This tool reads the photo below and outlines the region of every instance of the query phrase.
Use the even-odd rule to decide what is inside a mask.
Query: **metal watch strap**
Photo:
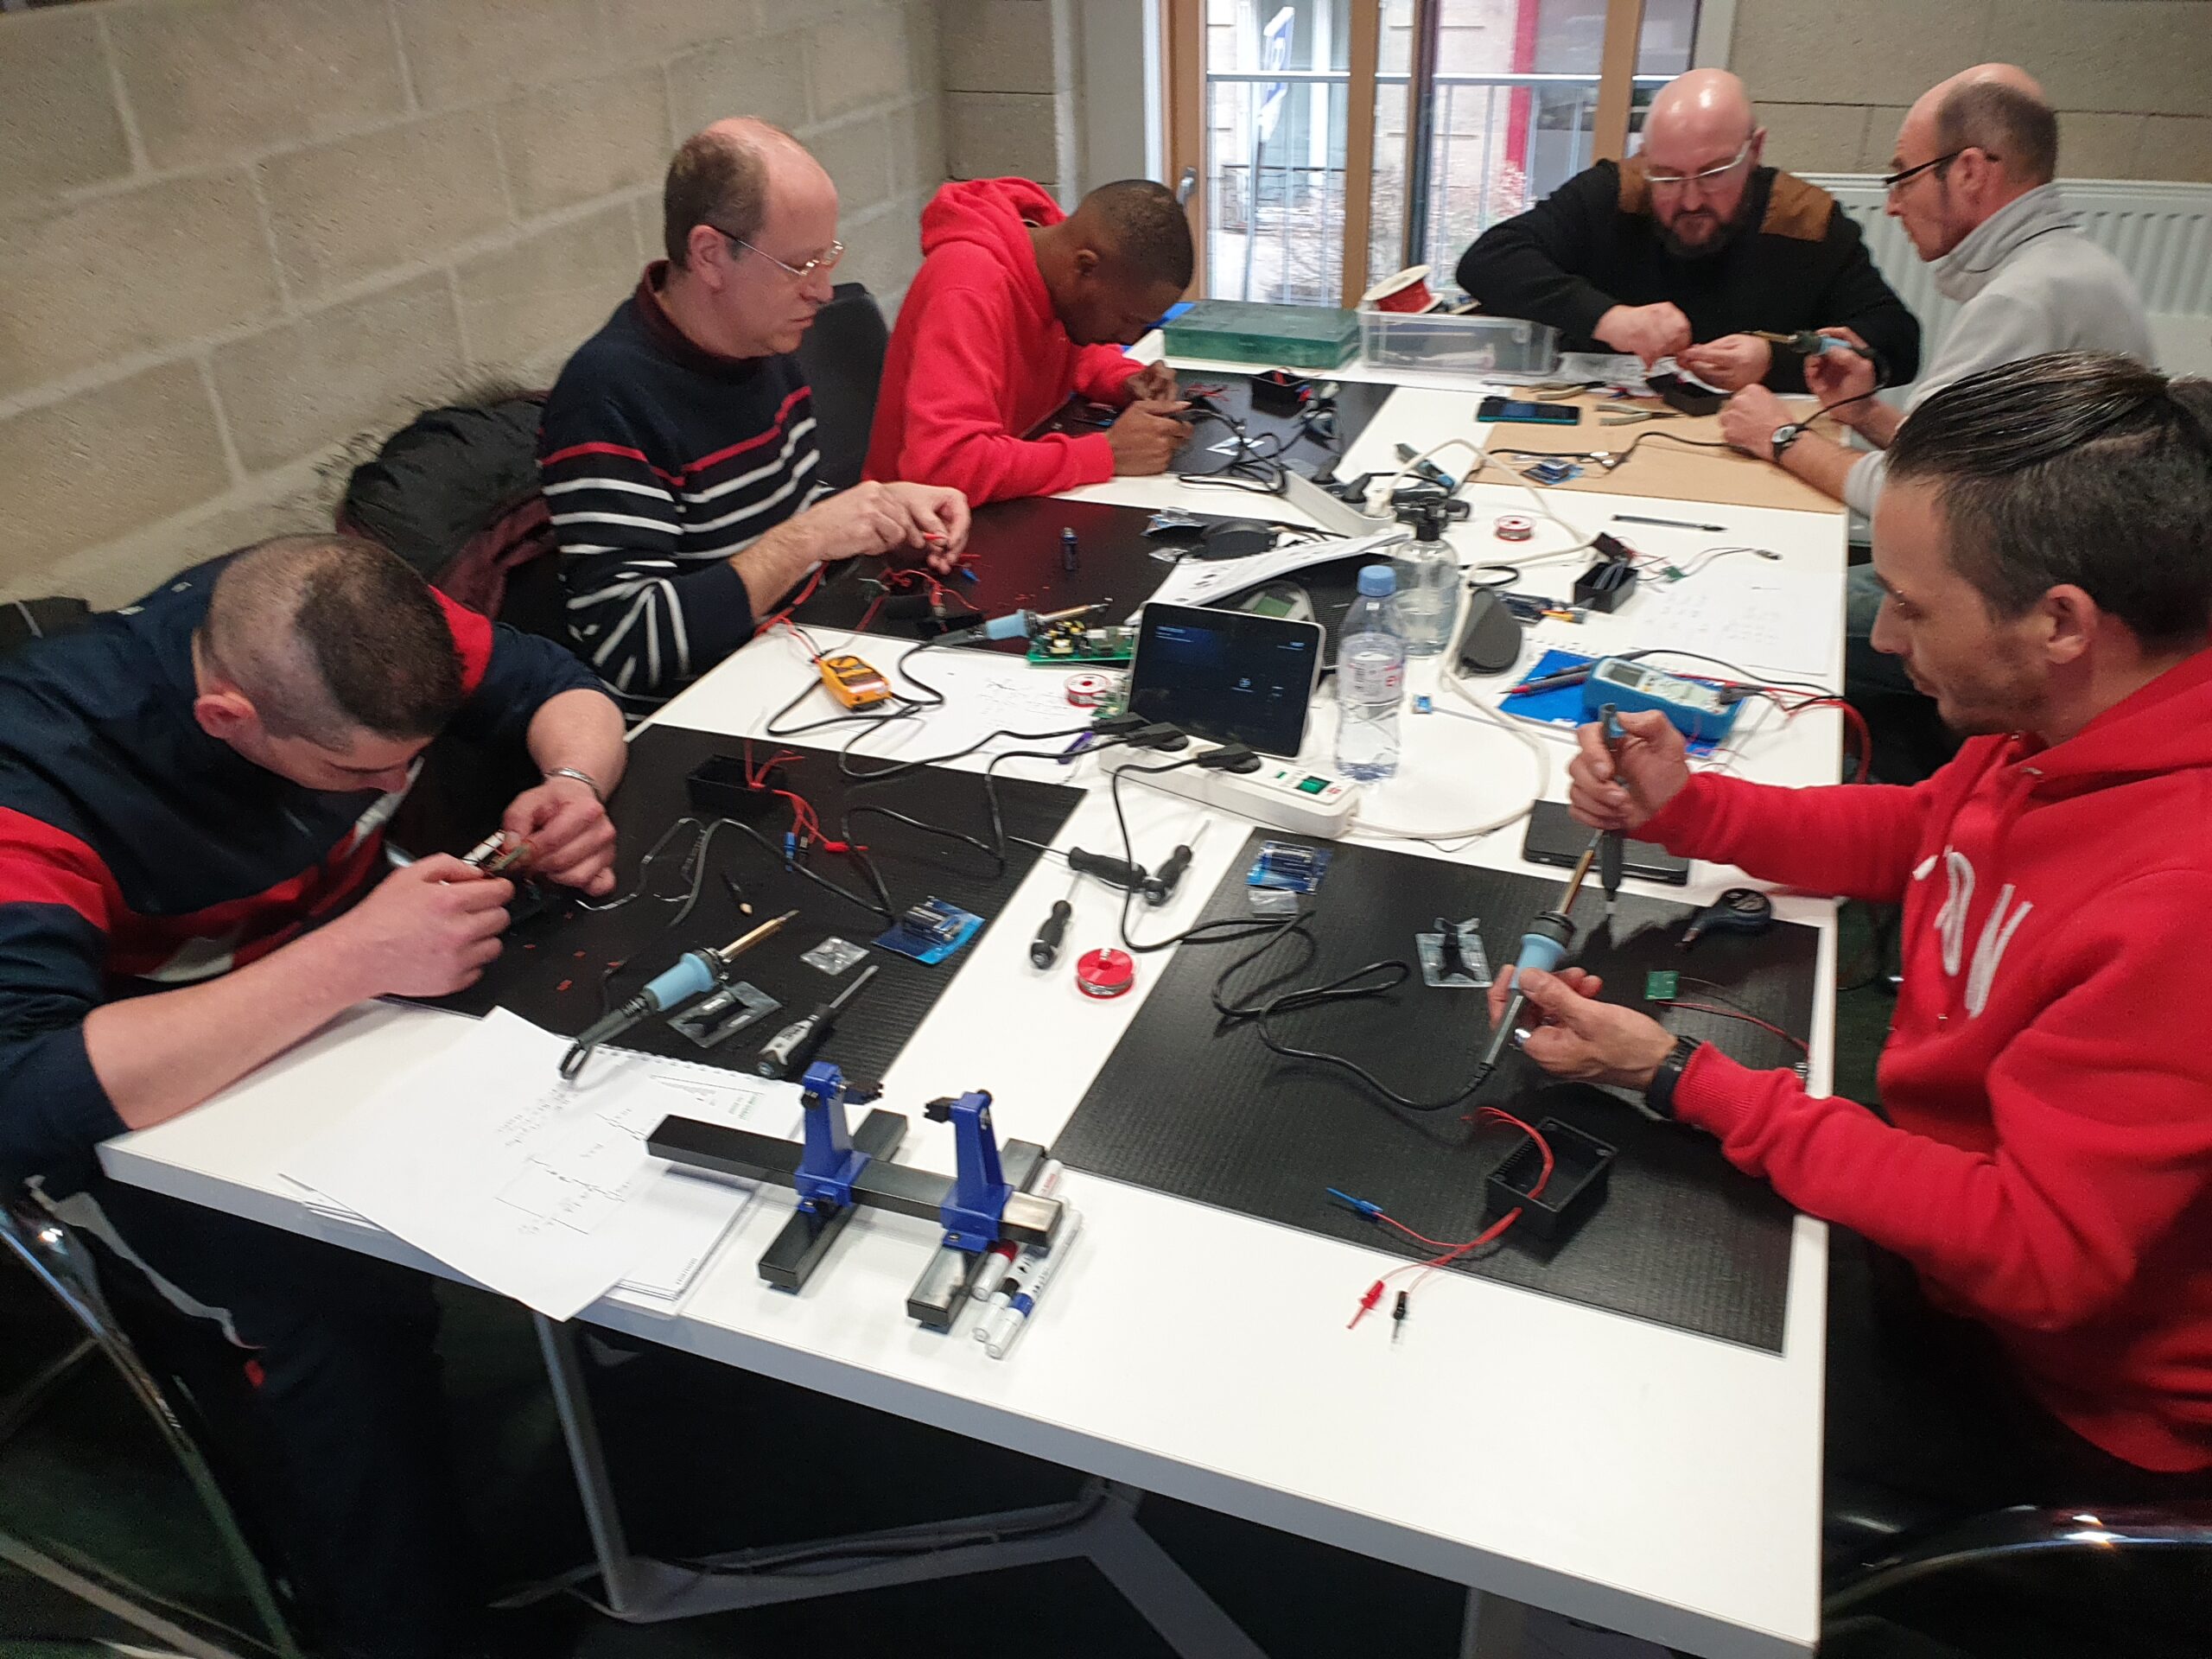
[[[562,766],[546,770],[543,774],[543,780],[550,781],[556,778],[564,778],[583,784],[601,804],[605,804],[604,793],[597,781],[588,773],[575,767]]]
[[[1701,1041],[1684,1036],[1677,1038],[1669,1054],[1660,1065],[1643,1092],[1646,1104],[1657,1114],[1670,1120],[1675,1117],[1674,1099],[1675,1090],[1688,1065],[1703,1045]]]
[[[1774,463],[1780,464],[1788,449],[1808,429],[1802,423],[1789,423],[1776,429],[1770,439],[1770,456]]]

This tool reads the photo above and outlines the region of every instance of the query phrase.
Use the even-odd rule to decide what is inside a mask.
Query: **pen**
[[[1567,671],[1508,688],[1503,695],[1510,696],[1526,695],[1584,683],[1589,678],[1589,668],[1585,667]]]
[[[986,1350],[993,1359],[1002,1359],[1013,1346],[1033,1316],[1036,1305],[1051,1284],[1071,1250],[1082,1224],[1079,1211],[1067,1210],[1058,1240],[1016,1291],[1007,1306],[998,1313],[995,1332],[985,1338]]]
[[[1009,1241],[1002,1240],[990,1247],[970,1286],[970,1298],[979,1301],[988,1301],[1005,1277],[1017,1253],[1015,1246]],[[1025,1190],[1035,1196],[1050,1197],[1056,1191],[1064,1173],[1064,1166],[1057,1160],[1046,1160],[1032,1185]]]
[[[1611,516],[1613,521],[1675,528],[1711,533],[1725,533],[1726,527],[1719,524],[1694,523],[1630,513],[1616,513]]]

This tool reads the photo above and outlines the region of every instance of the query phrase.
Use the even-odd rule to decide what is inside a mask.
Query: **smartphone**
[[[1478,405],[1477,419],[1481,422],[1517,422],[1560,425],[1579,424],[1582,411],[1578,404],[1516,400],[1497,396],[1484,396]]]
[[[1591,843],[1593,831],[1573,818],[1564,803],[1538,802],[1531,811],[1522,853],[1531,862],[1572,868]],[[1688,886],[1690,867],[1688,860],[1675,857],[1656,844],[1631,839],[1624,842],[1623,868],[1624,874],[1675,886]]]

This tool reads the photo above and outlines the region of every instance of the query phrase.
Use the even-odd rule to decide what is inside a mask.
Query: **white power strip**
[[[1141,777],[1143,785],[1249,818],[1265,826],[1294,833],[1330,838],[1341,837],[1351,827],[1357,810],[1357,784],[1351,779],[1263,756],[1259,770],[1245,774],[1189,766]],[[1116,746],[1099,755],[1100,764],[1110,771],[1163,766],[1217,747],[1196,743],[1191,748],[1172,753]]]

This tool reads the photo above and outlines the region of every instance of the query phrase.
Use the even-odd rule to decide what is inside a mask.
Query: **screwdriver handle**
[[[1179,844],[1168,858],[1144,886],[1144,893],[1148,902],[1154,906],[1164,905],[1175,891],[1179,880],[1193,858],[1192,848],[1186,844]]]
[[[1029,950],[1030,959],[1034,966],[1040,969],[1051,968],[1056,960],[1071,912],[1071,906],[1066,899],[1055,900],[1047,917],[1040,925]]]
[[[1079,874],[1092,875],[1115,887],[1131,891],[1141,890],[1147,875],[1141,867],[1112,856],[1086,851],[1079,848],[1071,848],[1066,855],[1071,869]]]

